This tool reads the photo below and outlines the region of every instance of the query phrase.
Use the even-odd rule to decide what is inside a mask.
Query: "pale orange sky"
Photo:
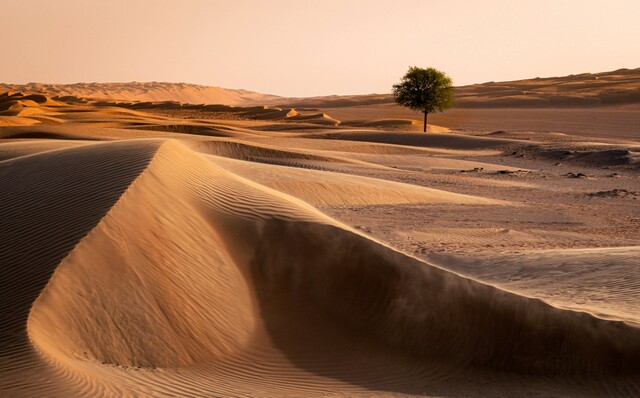
[[[41,82],[48,83],[154,81],[187,82],[290,96],[377,93],[388,92],[410,65],[436,67],[448,73],[457,85],[484,82],[640,67],[640,0],[545,0],[531,1],[503,0],[473,0],[311,1],[99,0],[0,0],[0,35],[3,39],[0,66],[0,82],[11,83]]]

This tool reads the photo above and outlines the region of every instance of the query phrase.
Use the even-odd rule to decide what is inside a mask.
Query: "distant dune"
[[[586,73],[559,77],[539,78],[502,82],[490,82],[459,87],[456,90],[456,107],[465,108],[522,107],[580,107],[633,104],[640,104],[640,68],[598,73]],[[242,90],[198,85],[193,84],[152,82],[146,83],[130,82],[128,83],[92,83],[58,84],[31,83],[23,85],[11,84],[0,84],[0,91],[19,91],[44,94],[55,97],[77,97],[89,99],[135,101],[174,101],[193,104],[220,104],[245,106],[258,105],[304,108],[329,108],[371,105],[393,103],[391,94],[381,94],[307,97],[303,98],[288,98]]]
[[[560,107],[569,106],[574,107],[631,104],[640,104],[640,68],[634,69],[622,69],[610,72],[596,73],[586,73],[561,77],[539,78],[502,82],[490,82],[459,87],[456,88],[456,102],[455,107],[474,108],[511,107]],[[330,108],[393,103],[391,94],[369,94],[371,95],[333,96],[289,99],[279,105],[285,106]]]
[[[185,103],[198,104],[204,103],[211,104],[244,105],[260,105],[279,100],[281,97],[238,89],[232,89],[183,83],[142,82],[129,82],[127,83],[91,83],[57,84],[31,83],[23,85],[9,84],[0,84],[0,91],[20,91],[32,93],[39,93],[57,97],[77,97],[86,99],[105,100],[148,101],[176,101]]]
[[[540,107],[589,106],[631,104],[640,103],[640,68],[634,69],[622,69],[614,71],[593,74],[586,73],[561,77],[539,78],[505,82],[491,82],[462,87],[457,89],[457,107]]]

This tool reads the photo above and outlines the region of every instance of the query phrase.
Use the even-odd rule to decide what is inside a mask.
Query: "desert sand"
[[[536,126],[542,114],[559,109],[526,109],[505,124],[503,108],[492,108],[473,126],[432,125],[426,136],[405,111],[384,103],[370,105],[289,107],[243,91],[221,106],[203,97],[134,97],[141,84],[120,87],[118,92],[87,96],[80,88],[47,96],[11,91],[0,96],[0,395],[9,397],[130,396],[405,396],[460,397],[477,396],[640,396],[640,133],[631,110],[597,108],[611,118],[601,118],[587,131],[567,125],[566,132]]]
[[[128,82],[126,83],[92,83],[58,84],[35,83],[21,84],[0,84],[0,91],[12,91],[33,92],[60,98],[67,101],[84,101],[88,99],[96,100],[143,101],[173,101],[196,104],[200,103],[238,105],[264,105],[272,101],[279,101],[282,97],[238,89],[229,89],[184,83],[144,82]]]

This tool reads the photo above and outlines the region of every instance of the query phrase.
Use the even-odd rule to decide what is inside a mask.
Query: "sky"
[[[44,82],[49,83],[153,81],[183,82],[249,90],[286,96],[304,96],[387,93],[410,66],[434,67],[447,73],[457,85],[614,70],[640,67],[640,0],[392,0],[388,1],[364,0],[285,1],[215,0],[0,0],[0,35],[3,39],[0,64],[0,83]]]

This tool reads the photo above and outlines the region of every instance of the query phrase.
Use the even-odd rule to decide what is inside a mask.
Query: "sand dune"
[[[36,93],[57,97],[64,97],[68,101],[73,101],[74,97],[98,100],[151,101],[176,101],[195,104],[202,103],[236,105],[262,105],[271,100],[276,100],[280,97],[252,92],[247,90],[227,89],[217,87],[205,86],[183,83],[173,83],[151,82],[144,83],[134,82],[126,83],[93,83],[59,84],[33,83],[20,85],[12,84],[0,84],[0,91],[20,91]]]
[[[540,78],[521,80],[509,82],[491,82],[458,88],[456,94],[458,107],[500,107],[509,106],[528,107],[589,106],[631,104],[638,104],[640,100],[640,68],[638,69],[622,69],[610,72],[596,73],[586,73],[561,77]]]
[[[408,353],[461,368],[478,366],[531,373],[602,374],[634,374],[640,354],[640,332],[618,323],[609,323],[581,314],[554,309],[536,300],[522,298],[421,263],[349,230],[304,204],[240,178],[208,162],[177,143],[153,141],[123,142],[62,150],[13,161],[13,166],[28,172],[27,163],[54,162],[71,166],[86,163],[87,155],[97,159],[111,178],[100,178],[99,170],[83,168],[78,178],[90,179],[83,185],[85,195],[101,194],[111,208],[91,199],[87,217],[76,217],[78,239],[63,233],[64,241],[39,244],[49,250],[38,255],[43,265],[30,264],[30,268],[41,273],[45,289],[35,287],[27,297],[11,292],[3,301],[11,307],[26,306],[21,323],[12,323],[13,341],[32,349],[23,333],[25,320],[27,337],[63,377],[72,391],[77,388],[109,394],[117,375],[103,381],[94,367],[126,367],[177,368],[210,362],[214,366],[228,356],[239,355],[254,334],[267,333],[279,349],[313,357],[319,348],[331,352],[331,340],[321,339],[322,346],[290,347],[281,338],[282,316],[307,318],[309,311],[318,314],[315,323],[329,322],[336,333],[365,333],[371,339]],[[77,194],[72,181],[64,185],[55,212],[63,216],[65,208],[78,210],[68,198]],[[44,193],[47,189],[37,179],[24,185],[34,204],[40,203],[34,184]],[[23,221],[22,225],[31,239],[51,240],[47,229],[39,235]],[[20,274],[4,279],[7,288],[25,285]],[[102,186],[118,182],[122,187],[105,196]],[[26,205],[29,213],[53,211]],[[12,240],[5,247],[10,254],[20,241]],[[4,214],[5,222],[20,221],[9,214]],[[324,251],[334,260],[325,262]],[[106,212],[101,218],[92,215]],[[467,326],[458,330],[461,321]]]
[[[55,122],[55,118],[49,117],[57,115],[56,108],[65,105],[43,95],[35,94],[28,95],[21,92],[7,92],[0,95],[0,126],[26,126],[40,124],[42,119],[47,119],[51,122]]]
[[[550,77],[501,82],[492,82],[456,87],[456,102],[455,107],[462,108],[555,107],[586,107],[636,104],[640,103],[640,68],[598,73],[587,73],[558,77]],[[335,96],[279,99],[279,106],[326,108],[355,107],[373,106],[394,103],[390,94],[371,94],[369,95]]]
[[[183,83],[149,82],[128,82],[124,83],[92,83],[58,84],[37,83],[21,84],[0,84],[0,91],[38,93],[72,102],[83,102],[88,99],[95,100],[140,101],[139,108],[148,108],[159,102],[199,104],[217,104],[247,106],[262,106],[267,105],[285,108],[333,108],[374,106],[394,103],[390,94],[327,96],[300,98],[288,98],[242,90]],[[462,108],[549,107],[585,107],[640,104],[640,68],[597,73],[587,73],[558,77],[550,77],[501,82],[492,82],[456,87],[456,107]],[[393,123],[385,119],[377,121],[359,120],[360,124],[388,124]],[[404,123],[396,120],[393,124]]]
[[[625,176],[580,181],[555,174],[540,176],[533,161],[504,154],[505,148],[531,148],[531,139],[471,136],[441,129],[428,135],[318,125],[311,132],[305,119],[288,122],[291,131],[268,131],[269,121],[207,119],[207,109],[190,109],[203,117],[186,120],[165,113],[86,104],[52,104],[46,99],[26,107],[57,113],[55,122],[43,119],[38,126],[8,126],[0,128],[0,341],[0,395],[14,397],[53,396],[480,396],[556,395],[567,396],[634,396],[640,394],[640,330],[637,326],[637,274],[627,270],[636,265],[637,248],[547,252],[527,251],[521,255],[487,252],[465,257],[444,253],[419,256],[365,226],[380,218],[391,231],[420,238],[456,239],[476,233],[475,246],[496,240],[462,227],[472,215],[497,219],[523,213],[542,219],[535,226],[564,222],[553,207],[567,195],[583,194],[593,214],[602,209],[621,212],[634,208],[632,195],[619,199],[586,196],[590,189],[609,189],[616,181],[635,182],[633,169],[614,169]],[[537,241],[530,233],[513,230],[505,240]],[[448,230],[433,225],[453,214],[455,221]],[[615,288],[610,296],[599,285],[611,283]],[[585,263],[594,275],[583,276]],[[523,190],[540,196],[517,196]],[[559,288],[578,293],[558,295]],[[565,221],[587,224],[593,219]],[[355,224],[345,214],[357,214]],[[521,274],[520,283],[508,279]]]

